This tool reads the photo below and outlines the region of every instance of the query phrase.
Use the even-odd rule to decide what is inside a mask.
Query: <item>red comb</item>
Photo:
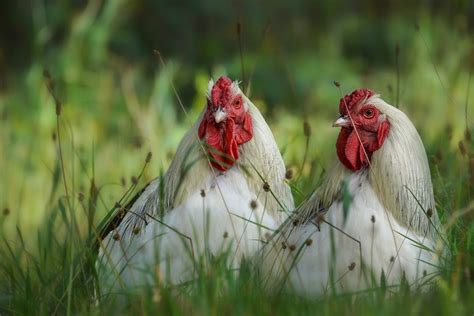
[[[374,92],[370,90],[365,88],[361,88],[354,91],[349,95],[346,95],[342,98],[341,98],[339,106],[340,112],[342,114],[347,112],[346,105],[347,105],[348,110],[352,108],[360,102],[369,98],[375,94]]]
[[[218,106],[221,105],[225,105],[230,99],[230,89],[229,89],[232,83],[231,79],[225,76],[221,76],[216,82],[212,88],[211,94],[211,98],[214,105]]]

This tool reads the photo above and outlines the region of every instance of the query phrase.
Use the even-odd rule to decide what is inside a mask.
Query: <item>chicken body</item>
[[[282,223],[293,206],[293,200],[289,186],[285,183],[285,168],[271,131],[256,107],[242,93],[235,82],[223,77],[215,83],[209,82],[208,106],[195,125],[182,140],[169,170],[162,179],[156,179],[148,185],[132,204],[127,207],[128,211],[122,221],[107,233],[100,247],[97,268],[101,281],[101,293],[126,291],[159,281],[177,284],[192,280],[196,275],[195,265],[225,253],[228,268],[237,268],[243,258],[252,256],[260,247],[265,231],[275,229]],[[232,114],[225,104],[227,100],[236,106],[239,114]],[[203,150],[197,135],[212,149]]]
[[[432,265],[434,259],[432,254],[414,245],[413,240],[433,250],[435,245],[431,240],[412,231],[398,222],[382,205],[367,179],[367,171],[362,171],[348,176],[347,181],[348,189],[347,193],[354,197],[346,215],[344,215],[343,200],[334,201],[323,218],[316,216],[282,240],[282,244],[273,245],[276,247],[286,247],[286,254],[279,249],[274,252],[285,258],[270,257],[266,259],[275,262],[272,273],[287,278],[286,285],[301,296],[314,297],[334,292],[355,292],[380,286],[382,281],[389,285],[398,285],[403,277],[419,285],[433,276],[436,270]]]
[[[204,255],[218,257],[223,254],[230,269],[237,269],[241,259],[254,253],[260,248],[264,232],[272,232],[261,227],[277,228],[277,220],[271,216],[265,215],[265,208],[257,202],[257,196],[251,189],[241,172],[232,169],[214,178],[211,174],[202,182],[201,191],[195,191],[182,203],[166,214],[159,222],[151,220],[144,233],[133,238],[122,241],[112,241],[107,250],[114,256],[111,261],[115,263],[116,270],[121,271],[121,277],[124,284],[133,285],[151,284],[158,278],[177,284],[192,280],[195,276],[194,265]],[[107,284],[113,283],[114,276],[111,272]]]
[[[405,279],[411,287],[422,286],[436,274],[437,258],[434,245],[439,235],[439,221],[436,213],[428,163],[422,142],[412,123],[401,111],[391,106],[368,90],[358,90],[341,101],[341,117],[334,124],[342,127],[337,146],[340,161],[328,173],[320,188],[298,208],[262,252],[263,263],[262,268],[265,281],[272,288],[284,285],[304,296],[313,297],[335,292],[355,292],[386,285],[393,291]]]

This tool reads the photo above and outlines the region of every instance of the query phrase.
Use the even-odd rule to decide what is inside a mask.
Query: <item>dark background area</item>
[[[399,17],[414,30],[422,17],[443,20],[453,31],[470,34],[474,27],[474,1],[468,1],[243,1],[171,1],[119,1],[120,9],[106,1],[29,1],[21,0],[4,2],[0,11],[0,87],[5,90],[14,86],[16,74],[25,72],[33,61],[40,62],[46,67],[57,67],[58,53],[64,46],[81,15],[88,11],[88,21],[82,21],[84,29],[78,36],[85,42],[77,47],[81,62],[88,68],[99,69],[112,59],[118,63],[143,65],[151,76],[157,63],[152,50],[157,49],[166,57],[176,59],[191,72],[196,68],[210,69],[215,63],[225,63],[239,57],[239,38],[237,34],[237,22],[241,25],[241,39],[244,56],[265,55],[273,62],[272,69],[262,70],[269,78],[285,73],[284,65],[278,60],[291,58],[302,53],[314,53],[324,45],[324,35],[342,29],[341,40],[344,59],[362,61],[361,67],[367,71],[371,68],[394,67],[394,44],[391,39],[388,21],[394,17]],[[191,81],[183,80],[183,100],[190,101],[194,93]],[[94,31],[94,27],[86,23],[99,23],[105,33],[92,36],[84,33]],[[105,45],[96,50],[83,46],[96,45],[95,41],[106,41]],[[343,21],[348,17],[356,17],[357,23],[349,25]],[[401,34],[399,41],[409,40],[409,34]],[[287,95],[279,95],[278,99],[291,97]]]

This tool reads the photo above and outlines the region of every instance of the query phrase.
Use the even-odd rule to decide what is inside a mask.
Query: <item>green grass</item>
[[[157,61],[150,70],[146,65],[121,60],[106,48],[120,10],[110,3],[98,17],[84,11],[73,20],[65,41],[49,54],[37,56],[29,66],[15,76],[11,88],[0,93],[0,205],[4,211],[0,214],[0,314],[42,314],[61,313],[113,314],[117,305],[110,301],[95,304],[87,266],[93,261],[86,241],[98,223],[130,187],[140,187],[167,169],[180,139],[197,117],[204,104],[204,93],[210,72],[214,77],[226,73],[237,79],[241,74],[241,58],[237,49],[227,61],[212,64],[212,68],[192,65],[172,56],[165,56],[166,66]],[[332,82],[337,79],[344,94],[360,86],[371,87],[393,105],[400,99],[400,106],[410,117],[422,136],[430,163],[438,211],[447,230],[449,245],[453,254],[432,291],[424,294],[410,291],[407,287],[387,298],[386,289],[377,289],[365,294],[329,295],[312,301],[300,299],[288,291],[271,295],[265,293],[246,265],[239,277],[227,271],[219,258],[190,287],[173,289],[158,287],[132,299],[129,310],[139,313],[186,314],[406,314],[472,314],[474,310],[474,160],[472,104],[469,99],[474,83],[471,79],[471,35],[450,27],[444,20],[421,18],[419,32],[401,17],[390,17],[386,23],[391,64],[371,64],[359,56],[346,56],[344,44],[356,51],[361,43],[346,43],[351,30],[358,27],[357,16],[348,16],[318,38],[318,49],[309,50],[284,48],[278,41],[278,35],[270,32],[259,48],[243,53],[248,76],[253,73],[250,95],[269,122],[288,166],[295,175],[292,182],[298,203],[319,183],[324,168],[334,159],[337,131],[331,128],[341,94]],[[54,92],[61,104],[60,116],[56,116],[56,106],[43,73],[48,68],[54,80]],[[185,93],[186,115],[179,106],[170,82],[175,84],[179,94]],[[148,152],[153,152],[153,159],[135,184]],[[395,60],[395,44],[398,40],[400,49],[398,69]]]

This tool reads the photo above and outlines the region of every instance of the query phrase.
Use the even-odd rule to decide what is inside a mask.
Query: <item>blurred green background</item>
[[[18,0],[2,2],[0,13],[0,312],[35,314],[113,311],[92,302],[93,291],[88,284],[78,285],[79,275],[89,270],[78,267],[77,257],[90,257],[90,248],[84,241],[85,237],[123,195],[140,172],[149,151],[154,155],[139,183],[140,187],[167,169],[181,138],[203,109],[208,80],[224,74],[241,81],[246,92],[262,112],[273,131],[286,163],[295,175],[291,181],[297,202],[317,186],[324,171],[335,159],[335,143],[338,131],[330,126],[338,114],[339,98],[357,88],[367,87],[381,94],[385,100],[406,112],[420,132],[428,154],[438,209],[447,232],[452,259],[443,268],[435,290],[425,295],[411,295],[409,289],[387,300],[384,289],[366,297],[347,296],[325,297],[324,301],[305,302],[284,294],[270,299],[256,286],[248,286],[249,277],[241,282],[224,284],[229,293],[223,296],[219,276],[205,279],[205,285],[189,295],[176,299],[165,292],[157,304],[154,294],[134,307],[138,313],[161,311],[165,314],[178,313],[226,314],[231,310],[246,314],[356,313],[389,314],[420,313],[471,314],[474,309],[474,207],[473,84],[471,74],[474,64],[474,1],[339,1],[275,1],[145,0],[81,1]],[[57,122],[53,95],[47,91],[46,69],[54,81],[54,95],[61,103],[61,114]],[[303,129],[304,121],[312,128],[308,144]],[[64,163],[64,175],[61,170],[60,154]],[[186,111],[181,108],[174,87]],[[63,175],[68,189],[67,200]]]
[[[430,161],[440,209],[453,211],[468,206],[471,199],[474,164],[471,139],[463,135],[472,128],[473,107],[468,95],[474,83],[470,78],[473,60],[474,1],[468,1],[254,1],[126,1],[32,1],[25,0],[4,2],[0,11],[0,206],[3,210],[2,229],[7,232],[21,227],[27,240],[35,238],[35,228],[43,224],[53,211],[56,199],[64,195],[63,187],[53,187],[58,174],[58,153],[54,102],[46,87],[43,71],[48,69],[55,82],[55,92],[63,105],[60,126],[68,185],[74,197],[91,194],[91,179],[100,192],[97,219],[101,218],[121,195],[142,166],[148,150],[153,153],[152,165],[146,170],[144,183],[166,170],[180,139],[205,105],[204,94],[209,78],[225,74],[240,81],[271,126],[289,168],[300,170],[305,148],[303,123],[306,119],[312,128],[307,162],[303,169],[304,178],[295,184],[302,192],[296,196],[298,201],[314,187],[322,171],[335,157],[334,145],[338,131],[331,127],[340,97],[358,87],[368,87],[381,94],[386,101],[402,108],[415,123],[425,143]],[[175,87],[188,114],[181,109],[170,83]],[[165,64],[161,64],[154,50],[160,51]],[[334,86],[333,80],[341,83],[341,91]]]

